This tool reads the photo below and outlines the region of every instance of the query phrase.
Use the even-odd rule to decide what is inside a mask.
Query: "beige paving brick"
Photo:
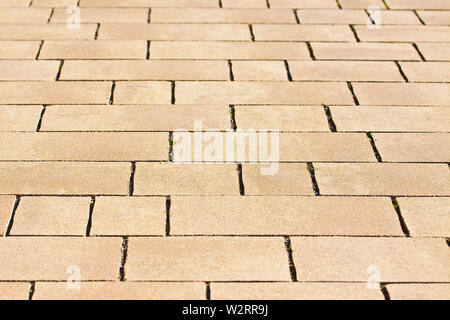
[[[166,221],[166,199],[161,197],[155,197],[145,198],[139,197],[135,198],[131,197],[97,197],[93,213],[92,222],[91,235],[165,235]]]
[[[363,106],[354,107],[338,106],[331,106],[330,108],[333,119],[339,131],[367,131],[371,132],[382,131],[397,131],[401,132],[408,131],[447,131],[449,126],[450,110],[446,107],[406,107],[374,106],[365,107]]]
[[[83,23],[147,23],[148,17],[148,9],[144,8],[80,8],[80,22]],[[73,14],[72,12],[68,13],[65,7],[60,9],[55,9],[54,13],[51,19],[51,23],[66,23],[69,17]]]
[[[59,195],[78,194],[82,195],[101,194],[115,194],[128,195],[130,168],[129,163],[86,163],[56,162],[44,163],[22,162],[4,162],[0,164],[0,174],[3,178],[0,181],[0,194],[55,194]]]
[[[239,195],[238,174],[235,164],[188,164],[166,163],[139,163],[136,165],[135,184],[135,195]]]
[[[35,7],[68,7],[72,5],[76,5],[78,1],[76,0],[33,0],[32,6]]]
[[[398,105],[411,105],[418,106],[422,105],[439,106],[444,106],[450,104],[450,96],[448,93],[450,89],[450,84],[440,84],[426,83],[422,84],[414,83],[392,83],[388,84],[382,83],[354,83],[353,87],[361,105],[389,105],[393,106]]]
[[[276,41],[342,41],[355,42],[355,39],[349,27],[340,25],[264,25],[260,25],[256,24],[252,26],[255,37],[255,40],[259,41],[263,40]]]
[[[89,215],[90,198],[86,197],[82,198],[72,197],[22,197],[14,217],[14,222],[11,231],[11,235],[50,235],[55,236],[82,235],[86,235],[86,226],[88,221]]]
[[[30,287],[30,283],[24,282],[0,282],[0,300],[28,300]]]
[[[128,40],[203,40],[246,41],[250,41],[250,33],[247,25],[227,24],[158,24],[154,23],[150,24],[130,24],[102,24],[99,34],[99,39]]]
[[[156,8],[152,10],[151,17],[151,21],[155,23],[251,23],[296,23],[295,17],[292,10],[284,9],[228,9],[224,8],[210,9],[202,9],[192,8],[176,9],[168,8],[164,9],[160,8]]]
[[[229,107],[224,105],[210,105],[206,106],[184,105],[115,105],[108,108],[101,105],[95,105],[91,106],[48,106],[45,113],[45,119],[42,124],[41,131],[143,131],[158,130],[163,131],[192,130],[196,129],[195,122],[200,121],[202,130],[216,129],[225,130],[230,128],[230,122]]]
[[[39,57],[39,59],[120,59],[145,59],[147,50],[147,45],[146,41],[139,40],[135,41],[110,41],[106,40],[102,41],[97,41],[94,40],[90,41],[45,41],[41,50]]]
[[[291,237],[294,262],[299,280],[304,281],[363,281],[374,280],[373,276],[379,269],[380,281],[385,282],[393,281],[400,282],[423,282],[446,281],[450,280],[450,271],[448,267],[450,260],[450,254],[444,239],[383,238],[341,238],[319,237],[310,238]]]
[[[223,8],[267,8],[267,2],[264,0],[222,0],[222,4]]]
[[[256,280],[261,281],[290,281],[287,255],[282,238],[242,238],[188,237],[178,238],[170,237],[168,238],[134,238],[129,240],[126,268],[126,276],[128,280],[191,280],[195,281],[199,280],[246,281]]]
[[[235,117],[238,128],[246,130],[253,129],[258,130],[300,131],[329,131],[328,123],[322,107],[316,106],[235,106]]]
[[[41,132],[37,133],[0,133],[0,160],[53,160],[62,161],[66,160],[97,161],[152,160],[166,160],[168,156],[168,134],[155,132],[151,133],[139,133],[133,132],[121,133],[111,132],[105,133],[95,132],[90,132],[80,133],[76,132],[56,133]],[[11,145],[16,146],[11,149]]]
[[[355,26],[355,29],[362,42],[415,42],[413,41],[422,42],[449,42],[450,36],[450,28],[443,26],[384,26],[378,29],[369,29],[365,26]]]
[[[289,64],[293,80],[316,80],[339,81],[404,81],[396,65],[392,62],[338,61],[290,61]]]
[[[406,62],[402,62],[401,66],[409,81],[414,82],[450,82],[450,62],[427,62],[423,63]]]
[[[171,82],[149,82],[141,81],[137,82],[129,81],[123,82],[116,82],[116,87],[114,93],[114,104],[169,104],[171,100]]]
[[[362,10],[338,10],[334,9],[322,10],[298,10],[297,13],[301,24],[365,24],[369,18],[366,13]]]
[[[34,291],[33,300],[96,300],[100,299],[111,300],[205,300],[205,284],[198,282],[86,282],[80,283],[80,289],[69,289],[66,283],[37,282]]]
[[[111,89],[111,84],[107,82],[4,82],[0,84],[0,104],[35,104],[39,103],[46,104],[58,104],[56,103],[69,104],[73,103],[80,104],[104,104],[108,103]]]
[[[60,63],[59,61],[0,61],[0,80],[8,80],[12,81],[16,80],[49,81],[54,80],[58,72],[59,67]]]
[[[211,283],[211,299],[214,300],[304,300],[382,300],[383,296],[380,290],[368,289],[366,284],[354,283]]]
[[[82,24],[79,29],[71,29],[67,28],[66,24],[8,24],[8,28],[0,28],[0,40],[85,40],[94,39],[95,32],[97,27],[95,24]]]
[[[293,60],[297,59],[302,60],[309,60],[310,58],[306,45],[302,43],[284,42],[222,42],[170,41],[151,41],[150,58],[161,59],[225,59],[258,60],[267,59],[282,60],[286,59]]]
[[[331,8],[336,9],[337,7],[336,2],[332,0],[270,0],[271,9],[272,8],[307,8],[311,9],[322,8]]]
[[[175,92],[176,102],[182,104],[219,104],[223,103],[230,104],[303,104],[307,105],[314,104],[352,104],[352,98],[345,83],[314,83],[310,82],[300,83],[269,82],[265,83],[251,82],[230,82],[226,83],[214,82],[177,82]],[[204,95],[209,92],[214,92],[214,95]]]
[[[40,45],[40,41],[0,41],[0,59],[35,59],[37,53]]]
[[[427,26],[428,25],[450,25],[450,11],[418,11],[419,16],[420,16]]]
[[[312,42],[311,45],[316,58],[319,59],[348,60],[420,60],[420,57],[411,44],[401,43],[318,43]]]
[[[35,131],[42,108],[42,106],[16,106],[0,105],[0,132],[9,131]]]
[[[339,0],[339,2],[344,9],[366,9],[370,6],[376,6],[380,8],[381,9],[385,9],[385,7],[382,1],[383,0]]]
[[[316,176],[321,193],[331,195],[450,195],[449,185],[450,179],[450,174],[446,165],[440,164],[396,164],[392,163],[364,164],[362,163],[358,164],[318,163],[314,165]]]
[[[178,235],[315,235],[403,235],[397,216],[389,198],[315,197],[283,197],[238,196],[234,197],[171,197],[171,235]]]
[[[448,61],[450,60],[449,55],[450,57],[450,44],[448,43],[419,43],[418,45],[419,49],[423,55],[424,55],[427,60]]]
[[[450,144],[450,133],[377,133],[373,135],[378,149],[385,161],[402,162],[450,162],[450,150],[448,147]]]
[[[83,0],[80,5],[83,7],[148,7],[177,7],[181,8],[196,7],[209,7],[214,8],[218,7],[218,2],[215,0]]]
[[[163,60],[143,61],[91,61],[82,60],[78,61],[66,61],[62,69],[61,76],[62,80],[229,80],[229,69],[226,61],[193,61],[188,60],[178,61]]]
[[[386,1],[391,9],[440,9],[438,10],[446,9],[450,9],[450,3],[447,2],[449,1],[443,0],[430,0],[423,2],[425,1],[415,0],[388,0]]]
[[[442,198],[397,198],[402,215],[409,230],[412,236],[424,236],[445,237],[450,235],[450,198]]]
[[[5,8],[0,11],[0,23],[18,23],[16,24],[25,23],[46,23],[50,16],[51,9],[31,8],[21,9],[23,8]]]
[[[309,172],[308,172],[306,164],[300,163],[281,163],[279,164],[246,164],[242,165],[243,182],[245,187],[245,195],[313,195],[313,189]],[[262,173],[264,168],[270,172],[276,171],[274,175],[263,175]]]
[[[117,280],[121,256],[121,238],[94,238],[56,237],[6,237],[0,239],[0,255],[5,258],[0,261],[0,280],[63,280],[72,279],[76,272],[79,271],[80,280]]]
[[[254,60],[256,61],[232,61],[233,66],[232,68],[235,80],[240,80],[271,81],[288,81],[287,71],[283,61],[260,61]]]
[[[399,11],[387,10],[383,10],[376,13],[372,13],[373,18],[376,23],[383,27],[383,25],[421,25],[420,21],[415,14],[411,11]],[[377,14],[379,14],[379,18],[377,18]]]
[[[0,236],[3,236],[6,231],[11,215],[15,201],[15,197],[13,196],[0,196]]]
[[[0,0],[0,7],[28,7],[28,6],[30,2],[29,0]]]
[[[432,284],[389,284],[387,287],[389,293],[392,300],[446,300],[450,299],[450,284],[444,283],[434,283]]]

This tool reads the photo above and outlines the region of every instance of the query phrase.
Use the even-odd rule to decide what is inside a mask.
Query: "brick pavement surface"
[[[0,0],[0,299],[444,299],[450,299],[450,0]]]

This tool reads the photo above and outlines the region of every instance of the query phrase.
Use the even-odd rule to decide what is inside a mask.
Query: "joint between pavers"
[[[119,270],[119,281],[124,281],[126,280],[125,275],[125,266],[127,258],[128,246],[128,236],[124,236],[122,239],[121,252],[122,253],[121,258]]]
[[[64,64],[64,60],[61,60],[60,63],[57,74],[55,78],[55,81],[59,81],[60,79],[62,68]]]
[[[222,0],[218,0],[218,2],[219,8],[223,8]]]
[[[407,84],[409,81],[409,80],[403,70],[399,62],[398,61],[394,61],[402,77]]]
[[[371,133],[372,132],[366,132],[366,135],[370,143],[374,153],[375,157],[380,164],[382,162],[382,158],[376,146],[375,141]]]
[[[149,40],[147,40],[146,56],[146,60],[149,60],[150,58],[150,51],[151,41]]]
[[[255,36],[253,31],[253,27],[252,24],[247,25],[249,26],[249,30],[251,38],[251,41],[254,42],[255,40]]]
[[[327,118],[328,124],[331,132],[337,132],[336,124],[335,123],[330,110],[328,106],[324,104],[323,105],[324,111]]]
[[[16,195],[15,201],[12,209],[10,218],[7,225],[5,232],[4,237],[10,236],[10,233],[14,223],[15,214],[16,214],[18,207],[20,203],[21,197],[20,195]]]
[[[245,188],[243,178],[243,174],[242,165],[243,164],[239,163],[237,165],[238,178],[239,188],[240,195],[243,196],[245,195]]]
[[[169,131],[169,136],[168,140],[169,144],[168,157],[168,162],[173,162],[173,154],[174,156],[173,149],[174,142],[173,135],[173,131]]]
[[[47,22],[47,24],[49,24],[54,14],[55,9],[53,8],[52,8],[48,19]]]
[[[151,16],[152,10],[153,9],[149,8],[148,9],[147,24],[150,24],[151,22]]]
[[[382,0],[382,1],[384,5],[387,10],[390,10],[390,7],[388,5],[385,0]]]
[[[114,81],[112,81],[111,89],[110,94],[109,100],[108,104],[111,105],[113,104],[114,100],[114,93],[116,85],[116,82]]]
[[[271,8],[270,3],[270,1],[268,0],[266,0],[266,5],[269,10]]]
[[[426,25],[422,18],[420,17],[416,9],[413,9],[413,12],[418,19],[422,25]]]
[[[131,162],[131,169],[129,181],[129,196],[133,196],[134,192],[134,182],[136,167],[136,162]]]
[[[288,81],[292,82],[292,76],[290,70],[289,65],[287,60],[284,60],[284,64],[287,72],[287,75]]]
[[[165,236],[171,236],[170,233],[170,226],[171,228],[170,221],[170,215],[171,203],[171,199],[170,195],[168,196],[166,196],[166,217],[165,232]]]
[[[31,282],[30,283],[29,293],[28,296],[28,300],[32,300],[33,298],[33,297],[35,290],[35,282],[33,281]]]
[[[349,81],[345,82],[347,83],[347,87],[348,87],[353,98],[355,105],[360,105],[359,102],[359,101],[355,93],[351,82]]]
[[[387,289],[387,283],[380,283],[380,290],[383,295],[384,299],[387,300],[391,300],[390,297],[390,295]]]
[[[370,20],[372,24],[372,25],[376,25],[376,23],[374,19],[372,17],[367,9],[365,9],[364,12],[366,13]]]
[[[313,61],[317,59],[316,58],[311,45],[309,41],[307,41],[305,42],[311,58]]]
[[[297,24],[301,24],[298,14],[296,9],[293,9],[294,16]]]
[[[42,47],[44,43],[44,40],[41,40],[40,43],[40,45],[39,45],[37,53],[35,57],[35,60],[38,60],[41,52]]]
[[[100,23],[97,23],[96,32],[95,30],[94,40],[97,40],[98,38],[100,26]]]
[[[171,85],[171,103],[173,106],[176,102],[175,89],[175,81],[170,81]]]
[[[211,300],[211,291],[210,282],[205,282],[205,296],[206,300]]]
[[[90,204],[89,209],[88,222],[87,220],[86,228],[85,237],[89,237],[90,235],[92,224],[92,218],[95,205],[96,199],[96,197],[95,196],[91,196]]]
[[[298,282],[296,268],[294,263],[293,256],[293,251],[291,241],[289,236],[284,236],[284,241],[286,249],[288,256],[288,261],[291,279],[292,282]]]
[[[237,129],[237,125],[235,113],[235,106],[233,105],[229,105],[230,121],[230,126],[233,131],[236,131]]]
[[[355,29],[353,24],[350,24],[349,26],[355,38],[356,42],[361,42],[359,37]]]
[[[416,43],[412,43],[413,48],[414,48],[419,55],[423,62],[424,61],[425,63],[426,59],[425,57],[419,49]]]
[[[233,70],[232,61],[230,60],[228,60],[229,74],[230,81],[234,81],[234,77]]]
[[[393,196],[391,196],[391,201],[394,208],[397,214],[400,224],[401,228],[403,232],[406,237],[410,237],[410,232],[402,215],[400,207],[397,200],[397,197]]]
[[[315,170],[314,166],[312,162],[307,162],[307,169],[310,174],[311,178],[312,185],[313,191],[315,196],[320,196],[320,189],[316,179]]]
[[[43,105],[38,121],[37,125],[36,126],[36,130],[34,131],[39,132],[40,132],[40,131],[42,124],[44,115],[46,111],[46,105]]]

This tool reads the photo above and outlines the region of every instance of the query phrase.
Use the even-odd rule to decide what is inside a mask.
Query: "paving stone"
[[[25,23],[39,23],[46,24],[50,16],[51,9],[36,8],[28,8],[24,9],[20,8],[5,8],[0,11],[0,23],[18,23],[16,24]]]
[[[0,132],[9,131],[35,131],[41,112],[42,106],[35,105],[23,106],[4,105],[0,105]]]
[[[380,8],[381,9],[385,9],[385,7],[382,1],[383,0],[339,0],[339,2],[344,9],[366,9],[370,6],[376,6]]]
[[[129,186],[130,163],[97,163],[53,162],[44,163],[34,162],[0,162],[0,174],[2,178],[0,181],[0,194],[32,194],[65,195],[71,194],[80,195],[105,194],[116,194],[127,195]]]
[[[234,79],[238,81],[243,80],[266,81],[288,81],[287,71],[284,62],[280,61],[232,61],[232,67]]]
[[[131,197],[98,197],[96,200],[92,220],[91,235],[165,235],[166,221],[166,199],[159,197],[142,198],[140,197],[135,198]]]
[[[0,82],[0,104],[87,104],[106,104],[109,100],[111,89],[111,83],[105,82]]]
[[[214,300],[383,300],[383,296],[380,290],[368,289],[366,284],[354,283],[328,283],[211,283],[211,299]]]
[[[238,129],[247,130],[260,130],[299,131],[322,131],[329,132],[328,122],[324,114],[323,108],[318,106],[235,106],[235,117]]]
[[[83,23],[147,23],[148,17],[148,9],[144,8],[100,8],[102,9],[94,8],[82,8],[80,11],[80,22]],[[60,9],[55,9],[54,13],[51,19],[51,23],[65,23],[72,13],[67,12],[66,8],[62,8]]]
[[[11,231],[11,235],[32,235],[39,236],[43,235],[62,236],[77,235],[81,236],[86,234],[86,227],[89,216],[89,208],[91,199],[87,197],[80,198],[74,197],[22,197],[14,217],[14,222]]]
[[[250,41],[250,33],[247,25],[231,24],[144,24],[135,24],[130,23],[126,24],[102,24],[99,34],[99,39],[126,40],[200,40],[246,41]]]
[[[54,80],[58,72],[60,63],[59,61],[0,61],[0,81],[13,81],[22,80],[29,81],[27,80],[42,81],[49,81]]]
[[[311,45],[315,56],[318,60],[322,59],[343,60],[414,60],[419,61],[420,57],[411,44],[403,43],[330,43],[312,42]]]
[[[250,24],[255,23],[296,23],[292,10],[284,9],[228,9],[224,8],[208,9],[187,8],[183,9],[175,9],[169,8],[165,9],[159,8],[152,9],[151,18],[152,23],[246,23]]]
[[[77,5],[78,0],[33,0],[32,6],[35,7],[68,7],[72,5]]]
[[[363,163],[356,164],[332,163],[318,163],[314,165],[316,176],[321,193],[325,195],[428,195],[450,195],[450,175],[447,165],[439,164],[416,164],[382,163],[373,164]]]
[[[395,9],[439,9],[441,10],[446,9],[450,9],[450,3],[444,0],[429,0],[425,2],[418,0],[386,0],[390,8]]]
[[[38,59],[145,59],[147,50],[147,42],[142,40],[130,41],[110,41],[106,40],[102,41],[53,41],[49,40],[44,42]],[[69,61],[65,61],[67,64]]]
[[[257,41],[265,40],[274,41],[347,41],[354,42],[355,39],[349,27],[340,25],[266,25],[260,24],[262,25],[255,24],[253,27],[254,34]]]
[[[13,196],[0,196],[0,236],[3,236],[6,232],[7,228],[15,202],[15,197]]]
[[[450,234],[450,198],[397,198],[400,207],[402,215],[409,230],[412,236],[421,236],[448,237]]]
[[[307,168],[306,164],[300,163],[274,163],[270,164],[245,164],[242,166],[243,176],[243,180],[246,195],[313,195],[313,189],[310,175]],[[264,175],[263,172],[270,173]]]
[[[0,0],[0,7],[28,7],[29,3],[29,0]]]
[[[401,65],[402,69],[407,77],[411,82],[449,82],[450,76],[450,62],[423,62],[419,63],[409,62],[403,62],[399,65]]]
[[[448,122],[447,120],[450,116],[450,109],[446,107],[412,107],[368,106],[359,106],[356,108],[353,106],[331,106],[330,108],[333,119],[339,131],[364,131],[368,132],[387,131],[393,132],[418,131],[448,131]]]
[[[448,11],[418,11],[418,14],[425,23],[427,25],[450,25],[450,12]]]
[[[151,41],[150,59],[233,59],[250,60],[254,59],[258,60],[267,59],[282,60],[286,59],[293,60],[297,59],[302,60],[309,60],[310,58],[306,45],[302,43],[284,42],[222,42],[218,41],[210,42],[186,41]]]
[[[87,238],[65,237],[6,237],[0,239],[0,255],[5,258],[0,261],[0,280],[77,280],[77,276],[82,280],[117,280],[121,256],[121,238]]]
[[[35,59],[40,45],[40,41],[0,41],[0,59]]]
[[[209,130],[216,129],[225,130],[230,128],[230,122],[229,107],[225,105],[210,105],[206,106],[186,105],[114,105],[108,108],[102,105],[84,106],[66,106],[48,106],[45,113],[45,118],[42,124],[41,131],[158,131],[173,131],[192,130],[196,129],[196,121],[201,125],[201,130]]]
[[[171,82],[145,81],[134,82],[132,81],[118,81],[116,85],[114,93],[114,104],[170,104],[171,98]]]
[[[30,283],[24,282],[0,282],[0,300],[28,300],[29,297]]]
[[[129,240],[126,270],[126,276],[128,280],[213,281],[217,280],[228,281],[290,281],[288,260],[283,238],[266,238],[188,237],[176,238],[170,237],[168,238],[134,238]]]
[[[223,103],[230,104],[302,104],[308,105],[325,103],[326,104],[351,104],[353,100],[345,83],[314,83],[310,82],[298,83],[270,82],[229,82],[225,83],[221,82],[177,82],[175,92],[176,102],[182,104],[219,104]],[[205,95],[205,92],[214,92],[214,95]]]
[[[229,80],[229,69],[226,61],[201,61],[177,60],[173,61],[167,60],[139,61],[91,61],[82,60],[78,61],[66,61],[62,69],[61,76],[62,80]]]
[[[381,10],[372,14],[374,22],[382,27],[385,25],[421,25],[420,21],[414,13],[413,11],[403,11],[385,10]],[[379,9],[384,9],[383,7]]]
[[[276,197],[244,196],[234,196],[232,197],[171,197],[171,235],[178,235],[322,235],[395,235],[399,236],[403,235],[397,216],[389,198],[314,197],[294,197],[282,196]]]
[[[434,283],[432,284],[389,284],[387,287],[391,299],[394,300],[448,300],[450,297],[450,284],[446,283]]]
[[[378,150],[382,156],[384,161],[401,162],[450,162],[450,151],[448,147],[450,143],[450,133],[377,133],[373,135]]]
[[[297,13],[301,24],[365,24],[369,18],[366,13],[362,10],[337,10],[335,8],[331,9],[319,10],[298,10]]]
[[[355,30],[362,42],[435,42],[448,42],[450,38],[450,29],[445,26],[384,26],[378,29],[368,29],[367,26],[355,26]]]
[[[100,296],[104,300],[205,300],[205,284],[197,282],[84,282],[80,283],[80,289],[75,288],[73,289],[68,288],[67,283],[37,282],[34,291],[33,300],[98,300]]]
[[[222,0],[222,4],[223,8],[267,8],[267,2],[264,0]]]
[[[80,25],[80,29],[69,29],[66,24],[39,24],[37,28],[36,24],[8,24],[8,27],[0,29],[0,40],[93,40],[97,26],[94,24],[84,24]]]
[[[354,83],[353,86],[355,93],[361,105],[388,105],[392,106],[397,105],[410,105],[419,106],[423,105],[438,106],[444,106],[450,104],[450,95],[448,95],[450,88],[450,84],[420,83],[391,83],[387,84],[383,83]]]
[[[336,2],[332,0],[270,0],[271,9],[272,8],[306,8],[310,9],[325,8],[337,8]]]
[[[450,254],[444,239],[381,238],[369,238],[297,237],[291,237],[294,263],[296,267],[297,276],[300,281],[377,281],[376,276],[382,282],[447,282],[450,278],[450,271],[447,266],[450,261]]]
[[[425,57],[427,60],[446,61],[450,61],[450,44],[448,43],[420,43],[419,42],[418,47],[420,51]]]
[[[403,78],[399,72],[397,67],[393,62],[388,62],[338,61],[289,61],[289,65],[293,80],[312,81],[312,80],[329,81],[388,81],[403,82]]]
[[[218,2],[215,0],[83,0],[81,3],[81,7],[148,7],[177,7],[181,8],[198,7],[207,7],[214,8],[218,7]]]
[[[161,163],[138,163],[136,166],[135,183],[135,195],[239,195],[238,174],[235,164],[209,164],[205,163],[201,164]]]

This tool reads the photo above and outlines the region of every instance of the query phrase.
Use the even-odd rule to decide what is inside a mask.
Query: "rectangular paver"
[[[71,29],[67,28],[66,24],[8,24],[8,27],[0,29],[0,39],[3,40],[72,40],[85,40],[94,39],[95,33],[97,26],[94,24],[82,24],[79,29]]]
[[[35,59],[40,45],[40,41],[0,41],[0,59]]]
[[[424,56],[427,60],[446,61],[450,61],[450,44],[448,43],[420,43],[419,42],[418,47],[420,51]]]
[[[0,174],[2,178],[0,181],[0,194],[56,194],[60,195],[75,194],[81,194],[85,195],[96,194],[118,194],[127,195],[129,187],[130,163],[92,163],[58,162],[47,162],[43,163],[35,162],[2,162],[0,165]]]
[[[193,281],[216,280],[241,281],[245,280],[274,281],[289,281],[290,279],[287,254],[283,238],[244,238],[188,237],[172,238],[134,238],[129,240],[126,268],[126,276],[128,280],[189,280]]]
[[[148,9],[144,8],[103,8],[99,9],[95,8],[82,8],[80,11],[80,22],[83,23],[147,23],[148,17]],[[65,23],[70,15],[65,8],[57,9],[56,8],[51,19],[51,23]]]
[[[445,26],[401,26],[384,26],[378,29],[370,29],[365,26],[355,26],[355,29],[361,41],[376,42],[415,42],[413,41],[422,42],[450,42],[450,29]]]
[[[30,283],[26,282],[0,282],[0,300],[28,300],[29,297]]]
[[[6,232],[7,228],[15,202],[15,197],[13,196],[0,196],[0,236],[4,235]]]
[[[199,7],[218,8],[218,2],[214,0],[83,0],[80,7],[146,7],[176,7],[180,8]]]
[[[41,114],[42,106],[36,105],[22,106],[4,105],[0,105],[0,132],[7,131],[35,131],[39,119]]]
[[[389,284],[387,287],[391,299],[394,300],[446,300],[450,299],[450,284],[446,283],[434,283],[432,284]]]
[[[129,81],[119,81],[116,84],[113,99],[114,104],[170,104],[171,100],[171,82],[155,81],[141,81],[137,82]]]
[[[282,197],[238,196],[236,197],[171,197],[171,234],[178,235],[315,235],[403,235],[397,217],[389,198],[313,197]]]
[[[29,23],[40,23],[45,24],[50,17],[51,9],[39,8],[24,8],[26,9],[18,8],[3,8],[0,12],[0,23],[12,24]]]
[[[58,72],[60,63],[59,61],[0,61],[0,81],[15,81],[19,80],[30,81],[50,81],[54,80]]]
[[[274,41],[336,41],[355,42],[355,39],[349,27],[340,25],[271,25],[255,24],[253,27],[254,34],[257,41],[265,40]]]
[[[402,69],[407,77],[411,82],[449,82],[450,78],[450,62],[427,62],[425,63],[403,62],[399,65],[401,65]]]

